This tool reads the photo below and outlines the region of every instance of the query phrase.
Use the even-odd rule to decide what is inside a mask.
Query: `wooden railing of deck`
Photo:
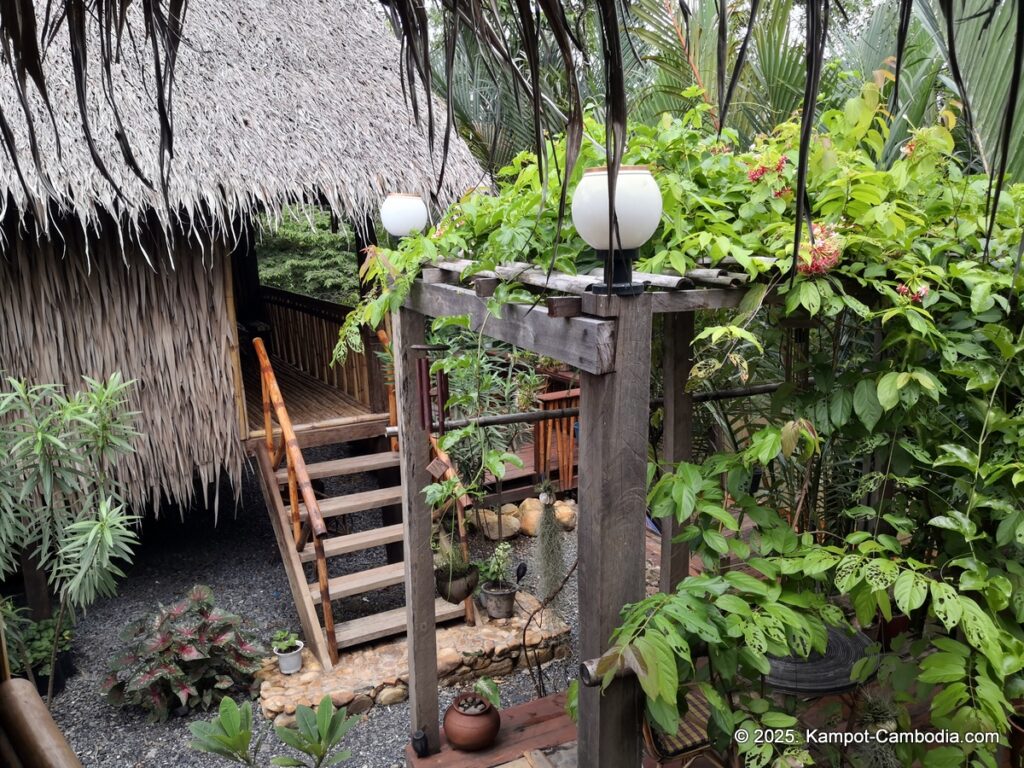
[[[263,285],[261,292],[268,320],[273,329],[269,342],[270,353],[306,373],[343,392],[374,411],[382,409],[386,404],[372,349],[376,340],[372,334],[364,334],[364,353],[349,353],[343,364],[332,365],[333,351],[337,343],[342,325],[350,307]]]
[[[312,537],[323,618],[323,626],[327,636],[327,644],[332,662],[337,662],[338,657],[329,587],[328,569],[322,541],[327,531],[292,424],[289,417],[262,338],[254,338],[253,343],[260,365],[266,450],[270,456],[272,469],[278,467],[282,459],[287,460],[288,495],[294,545],[299,552],[305,548],[307,535]],[[281,443],[275,447],[273,423],[275,419],[280,429]],[[302,521],[299,506],[301,497],[306,509],[306,520]]]

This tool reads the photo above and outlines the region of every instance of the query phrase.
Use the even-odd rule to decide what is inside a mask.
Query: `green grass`
[[[310,211],[314,226],[311,230],[308,218],[296,211],[286,211],[277,231],[266,230],[256,249],[260,280],[263,284],[352,307],[358,300],[358,281],[354,234],[349,226],[342,224],[337,233],[331,233],[329,212],[321,210]]]

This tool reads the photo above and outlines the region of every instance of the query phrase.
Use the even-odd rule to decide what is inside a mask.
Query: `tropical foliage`
[[[110,673],[101,686],[109,702],[117,706],[137,706],[145,710],[152,721],[164,721],[177,708],[206,709],[219,704],[222,698],[237,690],[247,690],[260,665],[261,651],[239,617],[215,606],[212,592],[209,587],[197,585],[181,600],[169,606],[160,606],[156,611],[129,624],[121,634],[127,646],[109,661]]]
[[[302,704],[296,708],[294,727],[279,726],[275,728],[276,735],[282,743],[308,758],[308,762],[288,755],[273,757],[271,765],[316,768],[341,764],[351,757],[350,751],[339,749],[340,743],[359,719],[348,716],[345,707],[335,710],[329,696],[325,696],[315,710]],[[232,699],[226,697],[221,701],[218,716],[209,722],[190,723],[189,727],[195,738],[191,745],[194,750],[218,755],[231,762],[252,766],[260,765],[258,757],[266,734],[253,741],[253,719],[251,702],[245,701],[240,709]]]
[[[43,652],[39,637],[21,644],[22,649],[32,648],[30,660],[23,657],[21,666],[28,673],[34,666],[52,670],[71,612],[87,607],[100,597],[114,595],[116,580],[124,576],[122,565],[129,563],[138,540],[133,526],[137,518],[126,510],[123,486],[114,471],[120,458],[133,452],[135,414],[127,406],[133,384],[115,374],[105,381],[84,378],[84,387],[70,394],[58,385],[37,385],[11,378],[0,392],[0,451],[6,458],[0,470],[0,579],[27,563],[41,570],[60,605],[47,637],[51,640],[47,661],[36,664]],[[6,612],[0,613],[0,628],[4,623]]]
[[[730,129],[719,135],[706,122],[711,106],[694,91],[695,106],[681,118],[633,128],[626,161],[653,166],[665,202],[661,229],[639,255],[644,270],[683,272],[699,264],[726,265],[758,279],[737,312],[712,318],[697,334],[693,387],[721,387],[766,370],[790,372],[790,381],[735,436],[735,450],[713,453],[700,463],[650,467],[652,514],[676,517],[705,574],[628,608],[601,670],[610,676],[623,664],[635,671],[645,692],[648,716],[659,727],[673,733],[690,691],[700,690],[712,707],[711,735],[722,752],[736,749],[735,731],[795,727],[799,713],[757,693],[770,656],[823,651],[828,627],[867,628],[900,613],[911,618],[911,634],[885,653],[878,648],[854,670],[861,682],[876,672],[908,724],[908,705],[927,702],[934,726],[959,733],[1006,730],[1012,700],[1020,696],[1024,651],[1021,555],[1024,424],[1019,252],[1024,225],[1024,186],[1011,186],[1000,192],[989,239],[988,176],[969,174],[954,155],[958,116],[950,110],[909,134],[890,163],[886,158],[890,132],[882,89],[869,82],[838,108],[824,111],[807,154],[813,240],[791,252],[799,123],[784,123],[743,152]],[[482,270],[510,260],[549,264],[556,238],[558,177],[524,154],[505,170],[497,196],[474,194],[449,210],[436,229],[371,256],[372,293],[350,320],[375,322],[396,306],[419,267],[437,258],[471,252]],[[902,763],[995,765],[992,746],[949,744],[925,753],[921,745],[897,746]],[[738,748],[749,766],[810,761],[809,744],[771,745],[748,740]],[[567,224],[554,263],[569,273],[588,267],[584,247]],[[486,301],[496,315],[508,301],[534,301],[511,285]],[[793,324],[808,328],[807,350],[791,355]],[[584,147],[585,162],[600,162]]]
[[[354,236],[345,225],[332,226],[330,213],[320,209],[308,208],[302,210],[288,209],[278,223],[265,222],[265,230],[256,248],[260,283],[346,306],[352,306],[358,301],[359,291]]]

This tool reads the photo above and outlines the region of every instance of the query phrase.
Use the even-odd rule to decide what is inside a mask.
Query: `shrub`
[[[345,736],[357,722],[357,718],[348,716],[345,707],[335,710],[329,696],[325,696],[315,711],[306,705],[296,708],[296,727],[276,727],[275,731],[279,741],[309,757],[308,763],[290,756],[276,756],[271,761],[271,765],[315,768],[339,764],[352,756],[348,750],[336,751]],[[257,758],[265,737],[259,737],[253,745],[253,723],[251,702],[245,702],[240,709],[231,698],[224,698],[220,704],[218,716],[209,722],[192,723],[188,726],[196,738],[190,743],[194,750],[220,755],[232,762],[253,766],[258,765]]]
[[[17,643],[12,643],[13,651],[10,658],[12,674],[28,674],[30,669],[34,676],[49,677],[52,670],[51,661],[53,656],[70,650],[73,635],[72,630],[65,628],[57,632],[57,621],[51,618],[35,622],[29,621],[21,633]]]
[[[152,721],[165,721],[172,709],[181,706],[191,710],[215,706],[232,690],[247,689],[260,665],[261,650],[243,627],[239,617],[214,606],[213,595],[209,587],[198,585],[191,589],[185,598],[167,607],[161,605],[155,612],[130,624],[121,635],[129,643],[125,651],[110,660],[110,674],[101,687],[110,702],[118,706],[135,705],[147,710]]]

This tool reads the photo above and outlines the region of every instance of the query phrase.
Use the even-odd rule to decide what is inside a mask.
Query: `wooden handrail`
[[[329,591],[329,579],[325,555],[321,539],[328,534],[290,418],[288,414],[269,358],[262,339],[258,337],[252,340],[260,366],[266,448],[275,469],[283,455],[286,460],[293,537],[296,549],[301,550],[306,546],[299,509],[299,495],[305,505],[307,522],[312,535],[324,623],[332,661],[337,661],[337,648],[334,636],[334,623]],[[282,444],[275,450],[273,428],[273,422],[275,418],[280,427]]]

